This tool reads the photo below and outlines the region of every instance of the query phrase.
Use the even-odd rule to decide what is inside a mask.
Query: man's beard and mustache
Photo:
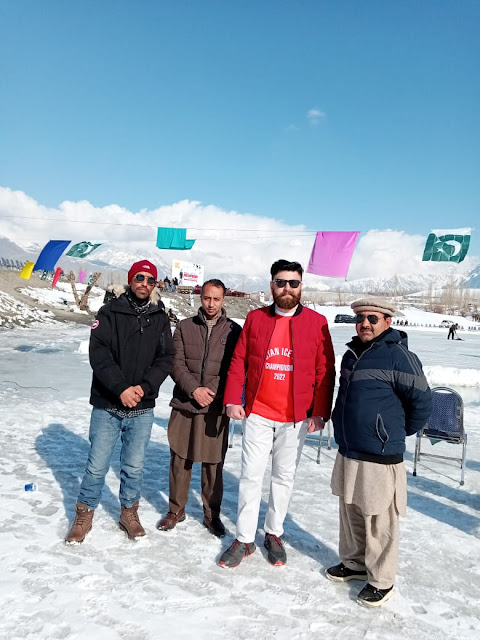
[[[295,290],[291,290],[288,292],[284,291],[281,293],[272,291],[272,293],[275,303],[278,308],[289,310],[295,307],[299,304],[301,297],[301,291],[299,287],[298,294]]]

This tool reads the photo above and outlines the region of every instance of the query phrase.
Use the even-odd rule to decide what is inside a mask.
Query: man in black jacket
[[[133,540],[146,534],[139,520],[138,509],[146,447],[149,442],[153,420],[153,410],[160,386],[170,373],[174,350],[169,321],[156,288],[157,268],[146,259],[133,264],[128,274],[129,286],[123,294],[101,307],[92,325],[89,353],[93,374],[90,402],[93,406],[89,435],[91,445],[85,472],[76,506],[76,518],[65,540],[67,544],[81,544],[92,526],[94,511],[98,505],[113,451],[120,435],[122,443],[120,458],[120,492],[121,514],[119,525]]]

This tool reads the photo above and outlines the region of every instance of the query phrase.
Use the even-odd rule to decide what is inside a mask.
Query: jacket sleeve
[[[323,319],[320,329],[322,337],[318,344],[315,362],[315,384],[313,414],[315,416],[320,416],[326,419],[330,419],[335,381],[335,360],[333,347],[331,337],[326,319]]]
[[[151,365],[145,374],[141,386],[147,396],[152,396],[156,398],[158,395],[159,388],[171,371],[174,354],[174,346],[171,332],[170,323],[165,313],[162,313],[162,328],[156,347],[154,358]]]
[[[406,435],[413,435],[424,427],[432,411],[432,397],[430,388],[423,372],[421,363],[417,356],[403,347],[399,346],[396,353],[400,355],[398,362],[394,362],[394,381],[396,393],[402,403],[406,415],[405,425]]]
[[[175,331],[173,340],[174,342],[175,352],[171,376],[175,383],[191,398],[193,393],[199,386],[198,379],[187,367],[186,362],[185,346],[182,328],[182,322],[180,322]]]
[[[108,311],[108,305],[100,308],[92,325],[89,346],[89,358],[92,369],[95,376],[103,386],[118,397],[120,397],[121,393],[130,386],[126,378],[113,357],[111,345],[113,329],[111,319],[111,315]]]
[[[222,394],[222,386],[223,388],[223,394],[229,368],[238,339],[242,329],[238,324],[230,320],[230,331],[226,339],[226,343],[224,348],[222,362],[221,362],[219,374],[210,380],[207,386],[209,388],[217,394],[219,390]]]
[[[250,322],[248,314],[247,319],[236,344],[228,372],[223,403],[225,405],[229,404],[242,405],[242,396],[247,370],[248,348],[248,344],[250,328]]]

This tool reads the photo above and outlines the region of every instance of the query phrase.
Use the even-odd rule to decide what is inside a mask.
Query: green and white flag
[[[432,230],[427,239],[423,255],[422,261],[439,261],[454,262],[458,263],[464,260],[469,248],[471,233],[471,228],[464,229],[444,230]]]
[[[68,256],[78,258],[85,258],[101,245],[101,243],[97,244],[93,244],[87,241],[83,241],[72,246],[70,250],[65,254]]]

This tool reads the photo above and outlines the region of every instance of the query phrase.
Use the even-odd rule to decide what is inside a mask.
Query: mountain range
[[[421,291],[426,291],[430,288],[441,289],[452,285],[463,288],[480,289],[480,263],[467,272],[455,275],[447,274],[438,275],[400,274],[390,277],[367,278],[337,282],[332,286],[327,285],[328,279],[319,280],[314,284],[309,283],[308,289],[319,290],[336,290],[355,293],[389,293],[394,296]],[[111,282],[121,282],[132,264],[140,258],[138,252],[115,246],[111,243],[106,243],[94,251],[88,259],[83,260],[62,256],[58,263],[65,271],[73,270],[75,273],[81,269],[88,271],[107,271]],[[205,274],[206,279],[213,277],[219,278],[231,289],[250,291],[269,290],[269,278],[254,277],[228,273],[209,274],[207,270]],[[22,247],[5,237],[0,237],[0,258],[19,261],[23,263],[27,260],[35,262],[42,248],[31,243]],[[158,250],[142,251],[142,256],[157,265],[159,280],[171,272],[171,263],[164,259]]]

